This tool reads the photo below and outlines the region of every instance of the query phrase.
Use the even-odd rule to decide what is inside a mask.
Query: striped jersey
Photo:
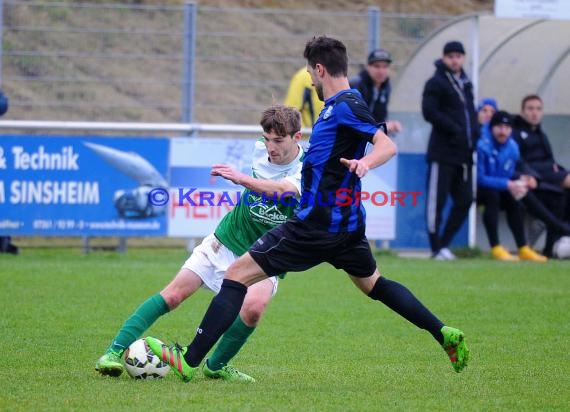
[[[296,213],[298,218],[333,233],[357,231],[365,226],[365,210],[361,202],[348,204],[344,201],[335,201],[338,190],[351,196],[356,192],[361,190],[361,180],[355,173],[351,173],[345,166],[340,163],[340,158],[359,159],[364,156],[367,143],[372,142],[373,137],[380,126],[372,116],[360,93],[353,89],[346,89],[327,99],[324,107],[313,128],[302,171],[302,192],[299,208]]]

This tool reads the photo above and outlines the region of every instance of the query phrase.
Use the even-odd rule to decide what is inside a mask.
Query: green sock
[[[221,338],[213,353],[207,362],[208,366],[211,370],[218,370],[229,363],[229,362],[239,351],[256,328],[254,327],[250,327],[244,324],[239,315],[238,316],[230,327]]]
[[[161,316],[169,312],[169,308],[164,299],[160,294],[156,294],[148,299],[140,305],[130,317],[125,321],[120,330],[107,351],[111,350],[122,353],[129,345],[135,341]]]

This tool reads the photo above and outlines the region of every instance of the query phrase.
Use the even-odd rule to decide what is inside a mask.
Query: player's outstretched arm
[[[279,181],[257,179],[236,170],[230,166],[221,164],[216,164],[212,166],[211,175],[216,176],[220,176],[236,184],[241,185],[252,191],[259,193],[265,193],[269,195],[276,193],[276,196],[280,198],[282,196],[286,197],[297,196],[299,195],[299,191],[296,186],[287,179],[283,179]]]
[[[388,136],[379,129],[373,137],[373,147],[372,151],[362,158],[358,160],[356,159],[350,159],[340,158],[341,163],[347,167],[351,172],[356,173],[360,178],[366,175],[370,169],[373,169],[385,163],[393,157],[397,152],[396,146]]]

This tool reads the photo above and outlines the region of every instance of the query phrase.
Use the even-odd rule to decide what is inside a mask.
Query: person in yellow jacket
[[[319,99],[311,79],[310,75],[305,66],[296,72],[291,79],[285,100],[284,105],[296,108],[301,112],[302,119],[302,127],[312,127],[316,121],[325,103]]]

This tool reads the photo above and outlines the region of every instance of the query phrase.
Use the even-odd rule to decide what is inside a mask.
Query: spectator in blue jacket
[[[491,131],[492,139],[480,139],[477,145],[478,162],[477,169],[478,202],[484,206],[483,221],[488,237],[491,248],[491,254],[496,259],[506,261],[528,260],[538,262],[546,262],[547,258],[538,254],[528,246],[524,231],[523,219],[524,209],[520,200],[527,195],[529,188],[533,185],[531,176],[519,174],[515,169],[520,157],[518,146],[511,138],[512,128],[512,118],[506,111],[497,111],[491,119],[489,126]],[[515,239],[518,249],[518,257],[514,256],[500,244],[498,233],[498,216],[501,208],[505,209],[509,227]]]
[[[488,126],[493,115],[498,109],[498,105],[495,99],[491,98],[485,98],[480,101],[478,106],[477,111],[478,122],[481,128],[480,131],[480,137],[491,138],[490,130]]]
[[[478,122],[480,126],[480,135],[479,139],[483,139],[490,140],[492,139],[491,131],[489,125],[491,119],[494,114],[498,109],[498,105],[495,99],[491,98],[483,98],[479,103],[477,109],[477,114]]]

